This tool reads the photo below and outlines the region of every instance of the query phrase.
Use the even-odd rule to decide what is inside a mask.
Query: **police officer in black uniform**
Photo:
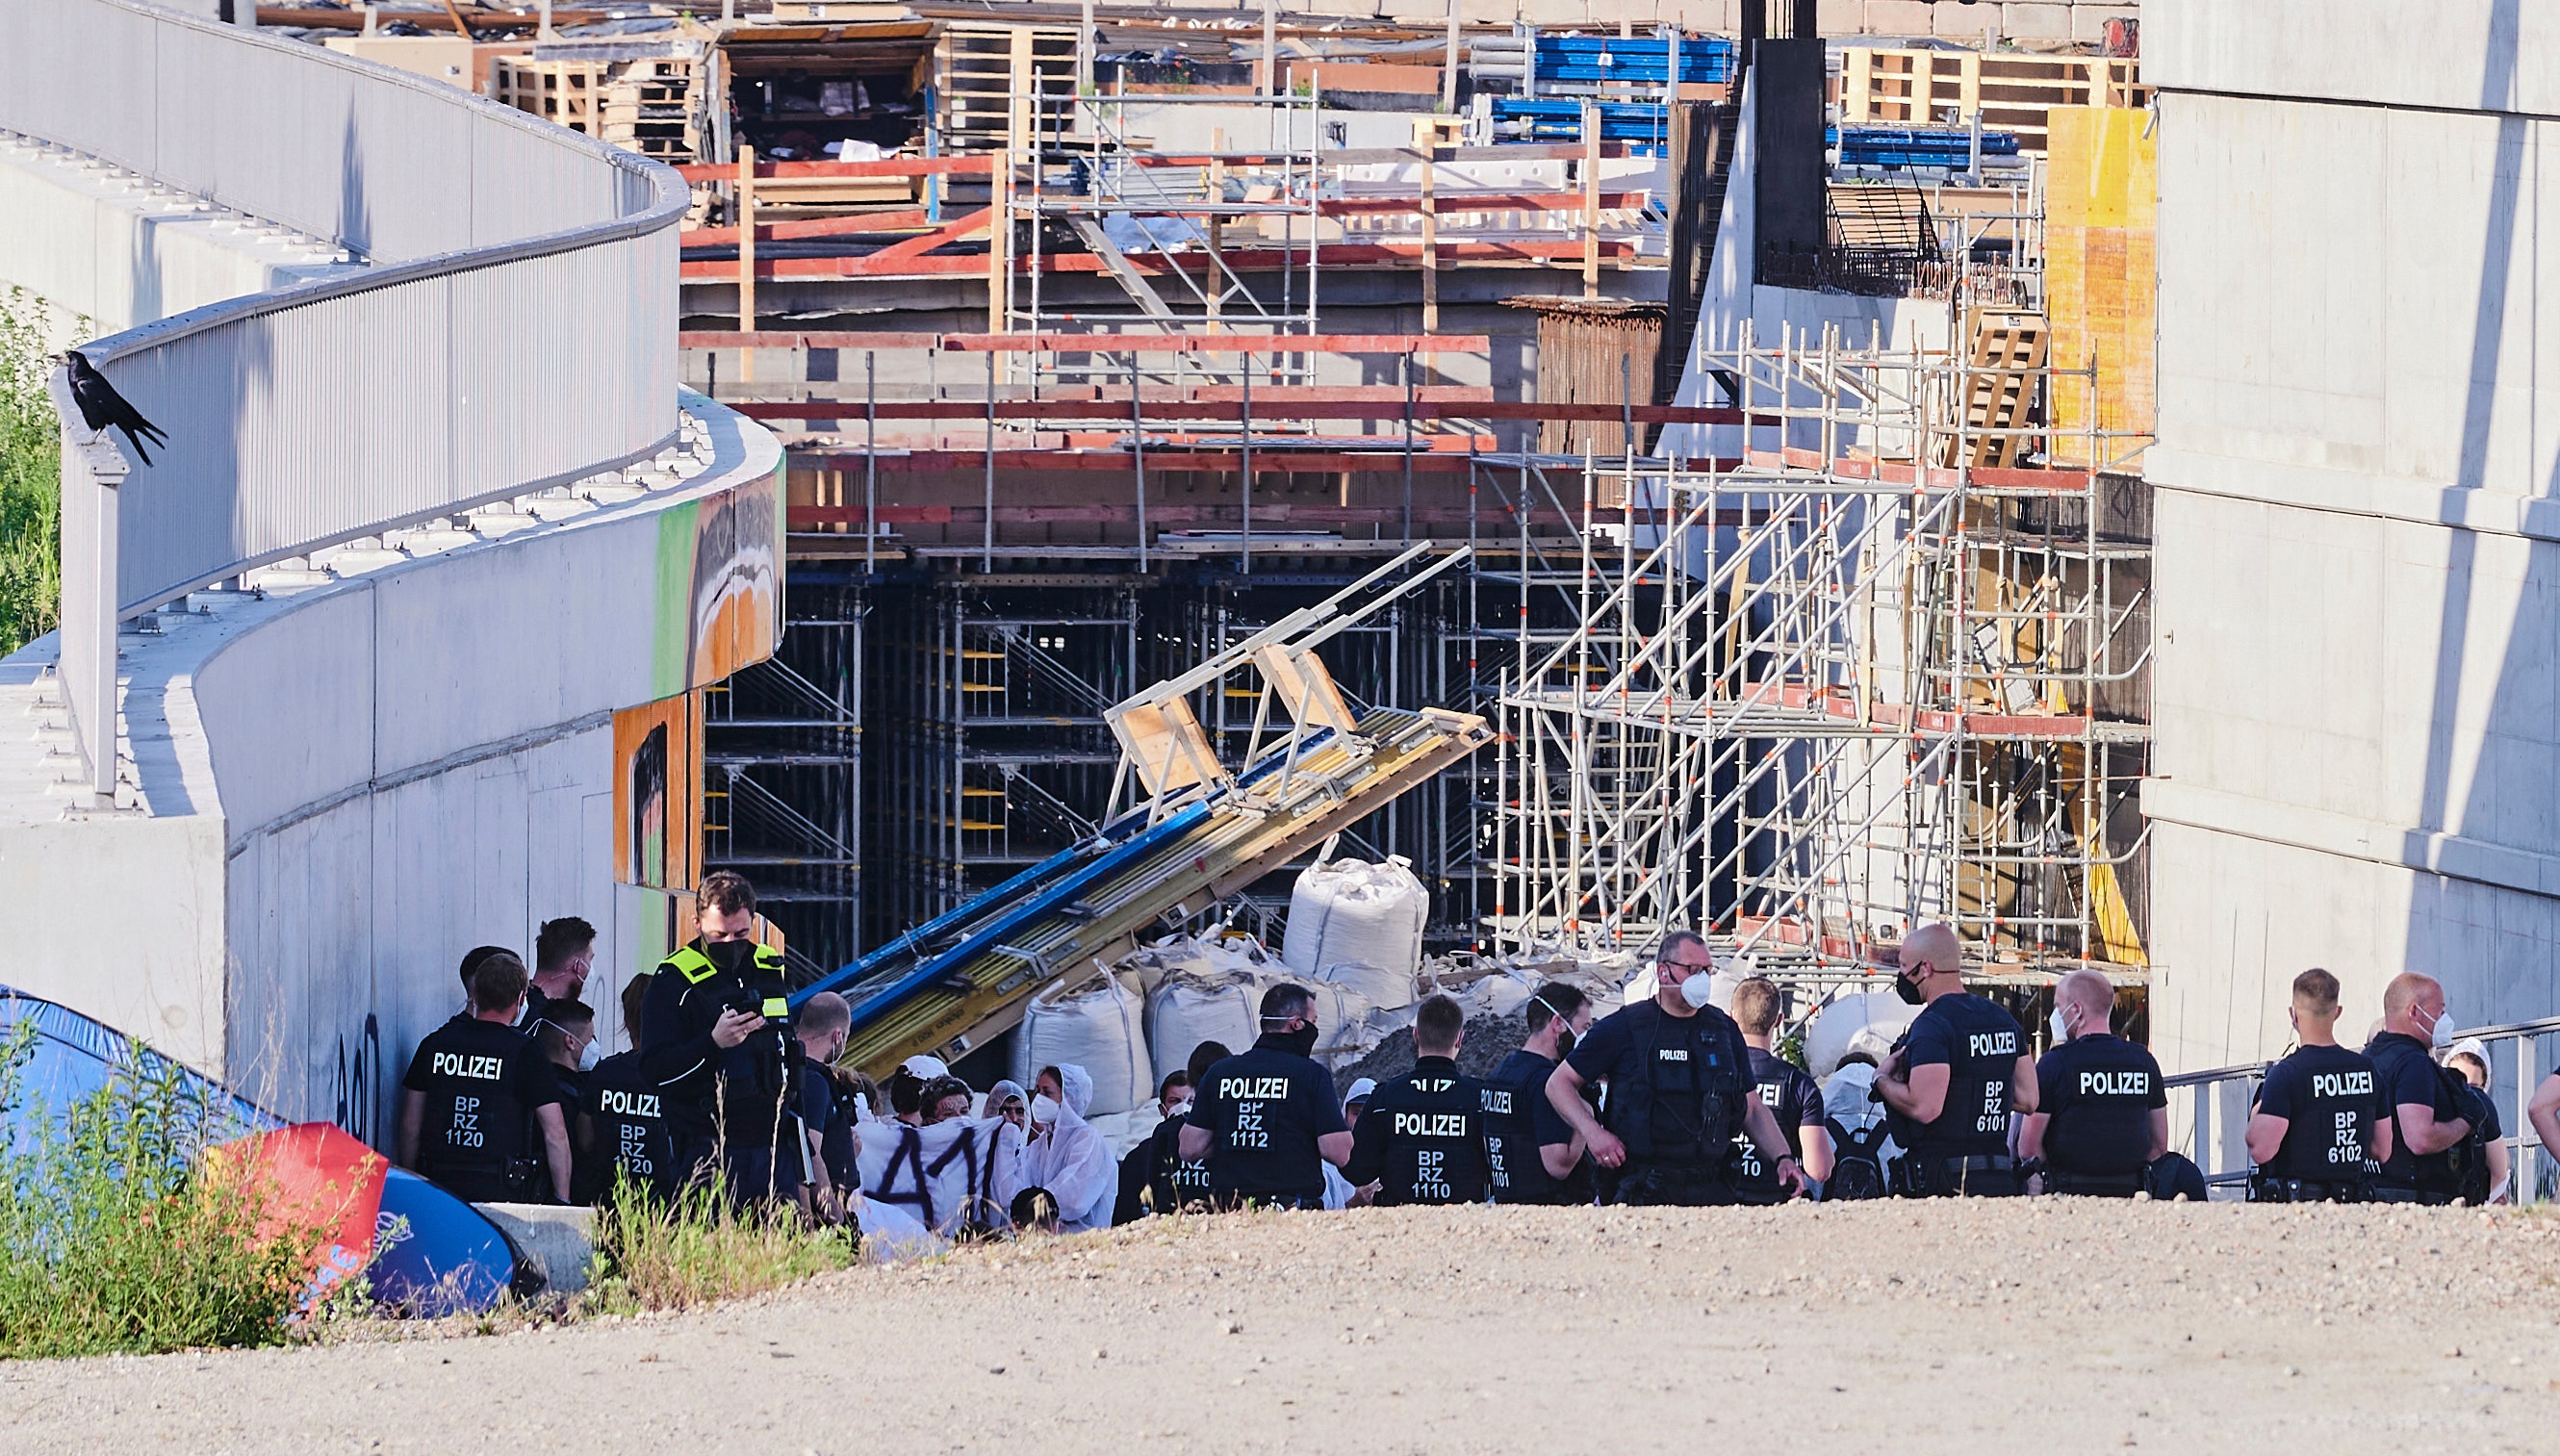
[[[1754,976],[1734,986],[1731,1011],[1746,1044],[1750,1076],[1761,1102],[1770,1109],[1811,1186],[1818,1186],[1830,1178],[1836,1157],[1821,1087],[1805,1070],[1777,1055],[1770,1044],[1783,1013],[1780,989],[1767,978]],[[1739,1202],[1763,1207],[1783,1202],[1788,1197],[1776,1180],[1775,1173],[1745,1133],[1736,1133],[1734,1182]]]
[[[2146,1170],[2168,1151],[2166,1097],[2157,1060],[2147,1049],[2110,1034],[2115,988],[2103,974],[2082,968],[2063,977],[2054,988],[2053,1046],[2036,1065],[2038,1105],[2022,1122],[2018,1149],[2045,1193],[2130,1199],[2143,1189]]]
[[[1422,1001],[1411,1031],[1417,1059],[1411,1072],[1379,1082],[1355,1130],[1355,1145],[1343,1175],[1355,1188],[1376,1183],[1375,1207],[1485,1203],[1490,1189],[1482,1083],[1459,1072],[1456,1057],[1463,1040],[1465,1015],[1458,1003],[1444,993]]]
[[[2360,1202],[2369,1197],[2373,1167],[2391,1151],[2392,1132],[2373,1063],[2364,1055],[2337,1046],[2333,1030],[2340,1011],[2338,982],[2332,974],[2316,967],[2295,977],[2289,1015],[2300,1047],[2268,1069],[2244,1137],[2255,1167],[2248,1192],[2251,1202]]]
[[[1221,1042],[1207,1041],[1193,1048],[1187,1068],[1194,1102],[1179,1113],[1166,1117],[1149,1139],[1150,1173],[1146,1201],[1150,1213],[1203,1209],[1208,1206],[1208,1179],[1205,1159],[1183,1157],[1180,1148],[1181,1130],[1190,1123],[1209,1068],[1233,1054]]]
[[[1331,1075],[1311,1057],[1319,1032],[1313,994],[1304,987],[1283,982],[1265,992],[1260,1007],[1260,1037],[1251,1050],[1215,1063],[1198,1088],[1193,1113],[1177,1137],[1182,1158],[1205,1159],[1210,1201],[1215,1207],[1232,1208],[1251,1204],[1308,1209],[1323,1208],[1325,1188],[1320,1162],[1346,1163],[1354,1140],[1335,1094]]]
[[[654,977],[634,976],[622,993],[624,1026],[634,1034],[634,1049],[605,1057],[586,1074],[577,1116],[575,1199],[591,1205],[613,1194],[618,1174],[662,1204],[673,1197],[681,1176],[663,1089],[643,1073],[639,1044],[647,992]]]
[[[2374,1066],[2380,1091],[2393,1131],[2391,1150],[2380,1159],[2372,1194],[2377,1201],[2444,1205],[2457,1201],[2458,1185],[2450,1151],[2467,1139],[2473,1129],[2453,1081],[2433,1059],[2430,1047],[2451,1047],[2454,1027],[2442,986],[2432,978],[2415,972],[2398,975],[2384,988],[2384,1027],[2362,1050]]]
[[[1566,982],[1550,981],[1540,986],[1524,1008],[1527,1038],[1485,1082],[1482,1093],[1494,1202],[1501,1204],[1590,1205],[1593,1201],[1592,1175],[1586,1148],[1545,1096],[1546,1081],[1592,1024],[1592,1007],[1583,992]]]
[[[521,960],[508,951],[484,956],[472,970],[473,1013],[450,1021],[420,1041],[405,1076],[395,1149],[400,1163],[468,1202],[567,1202],[570,1194],[570,1152],[558,1084],[531,1038],[512,1028],[523,1007],[528,978]],[[541,1155],[528,1143],[528,1129],[540,1133]]]
[[[1629,1205],[1709,1206],[1735,1202],[1730,1165],[1734,1133],[1742,1129],[1772,1166],[1783,1190],[1791,1194],[1803,1188],[1802,1174],[1781,1130],[1749,1080],[1747,1049],[1733,1020],[1706,1002],[1713,958],[1700,936],[1685,930],[1668,934],[1657,954],[1655,997],[1623,1008],[1595,1025],[1547,1081],[1546,1096],[1559,1114],[1580,1133],[1599,1167],[1620,1170],[1614,1200]],[[1584,1099],[1587,1084],[1606,1079],[1606,1127]]]
[[[788,1014],[780,952],[754,942],[755,892],[743,877],[720,871],[706,878],[698,893],[698,938],[664,959],[653,976],[643,1012],[642,1071],[663,1090],[680,1162],[687,1171],[718,1162],[734,1202],[794,1199],[807,1173],[796,1108],[802,1061],[798,1042],[786,1034]]]
[[[2023,1031],[2008,1012],[1963,989],[1961,943],[1951,926],[1935,922],[1913,931],[1901,945],[1896,989],[1905,1001],[1924,1006],[1876,1076],[1870,1096],[1887,1104],[1889,1125],[1906,1154],[1895,1164],[1899,1195],[1918,1197],[1955,1196],[2004,1197],[2021,1192],[2008,1137],[2010,1112],[2034,1112],[2039,1088]]]

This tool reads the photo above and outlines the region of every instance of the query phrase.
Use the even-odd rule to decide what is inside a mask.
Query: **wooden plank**
[[[761,180],[804,178],[906,178],[937,175],[985,175],[992,170],[993,158],[984,155],[933,157],[904,157],[853,162],[785,161],[757,162],[754,174]],[[733,168],[716,163],[676,167],[679,175],[690,181],[729,181],[736,175]]]
[[[1619,423],[1627,412],[1619,404],[1507,401],[1445,401],[1416,398],[1412,416],[1421,421],[1561,420]],[[1252,404],[1253,418],[1276,420],[1390,420],[1404,417],[1403,393],[1388,390],[1382,398],[1331,401],[1275,399],[1271,389],[1256,389]],[[1124,389],[1108,400],[1005,399],[1000,406],[1005,420],[1126,420],[1127,401]],[[762,420],[845,419],[866,413],[863,401],[841,399],[782,402],[733,402],[727,406],[746,417]],[[879,419],[980,419],[986,413],[983,400],[882,400],[868,406]],[[1243,405],[1230,389],[1230,398],[1141,401],[1148,420],[1243,420]],[[1741,424],[1742,411],[1724,406],[1634,405],[1634,419],[1640,423]],[[767,335],[759,337],[809,340],[818,336]],[[1763,417],[1762,423],[1774,427],[1777,421]]]

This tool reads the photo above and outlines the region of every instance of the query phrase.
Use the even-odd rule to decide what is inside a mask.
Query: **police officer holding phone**
[[[1904,1001],[1924,1007],[1876,1076],[1871,1094],[1887,1106],[1895,1140],[1906,1150],[1895,1166],[1898,1194],[1909,1197],[2012,1196],[2021,1191],[2008,1140],[2009,1113],[2035,1111],[2038,1079],[2022,1029],[2004,1009],[1963,990],[1961,942],[1951,926],[1934,922],[1913,931],[1900,946],[1896,990]]]
[[[792,1106],[800,1081],[800,1045],[787,1035],[788,1013],[780,952],[754,942],[755,894],[744,877],[721,871],[706,878],[698,893],[698,938],[667,957],[652,977],[643,1010],[641,1072],[663,1090],[679,1160],[689,1171],[717,1161],[736,1202],[793,1199],[806,1175],[803,1141]]]
[[[1730,1166],[1736,1130],[1745,1132],[1771,1167],[1784,1194],[1801,1192],[1804,1178],[1782,1130],[1750,1081],[1748,1050],[1733,1020],[1707,1003],[1713,960],[1702,937],[1682,929],[1667,935],[1657,953],[1656,995],[1597,1022],[1550,1077],[1545,1091],[1551,1105],[1582,1138],[1599,1167],[1620,1170],[1615,1200],[1622,1204],[1695,1207],[1732,1204],[1737,1200]],[[1606,1126],[1583,1097],[1586,1085],[1604,1079],[1608,1085]]]
[[[2299,1049],[2268,1069],[2244,1137],[2255,1168],[2248,1193],[2252,1202],[2361,1202],[2370,1196],[2372,1168],[2392,1152],[2392,1129],[2374,1064],[2366,1056],[2338,1046],[2333,1031],[2340,1012],[2338,982],[2332,974],[2316,967],[2295,977],[2289,1013]]]

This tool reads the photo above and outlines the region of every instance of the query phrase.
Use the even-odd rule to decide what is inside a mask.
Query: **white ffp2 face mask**
[[[578,1067],[581,1072],[592,1071],[603,1057],[599,1043],[591,1039],[583,1047],[579,1056]]]
[[[2449,1003],[2440,1013],[2434,1022],[2431,1035],[2432,1045],[2439,1050],[2450,1047],[2454,1041],[2455,1023]]]
[[[1704,1009],[1711,1004],[1713,989],[1711,973],[1702,970],[1691,972],[1679,988],[1682,998],[1693,1009]]]
[[[1031,1104],[1031,1118],[1036,1124],[1048,1125],[1057,1122],[1061,1104],[1043,1094],[1035,1096]]]
[[[2072,1039],[2065,1020],[2060,1010],[2056,1009],[2050,1014],[2048,1022],[2052,1042],[2057,1045],[2065,1043]]]

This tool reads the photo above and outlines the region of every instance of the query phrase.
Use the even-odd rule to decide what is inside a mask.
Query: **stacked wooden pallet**
[[[1011,137],[1029,138],[1035,113],[1031,96],[1057,97],[1048,104],[1061,107],[1072,89],[1076,73],[1076,32],[1071,26],[951,21],[945,25],[934,55],[934,81],[942,151],[948,154],[972,154],[1003,150]]]
[[[2140,107],[2148,104],[2151,89],[2139,81],[2139,62],[2093,57],[1858,48],[1844,52],[1840,93],[1841,126],[1970,126],[1979,111],[1984,128],[2016,133],[2020,152],[2040,156],[2047,152],[2048,110],[2058,106]]]
[[[2048,327],[2045,317],[2037,312],[1974,307],[1968,309],[1960,337],[1968,339],[1963,409],[1970,432],[1961,443],[1952,436],[1943,441],[1940,464],[1988,468],[2015,467],[2037,440],[2025,432],[2033,423],[2041,402],[2038,387],[2047,358]]]
[[[696,102],[697,63],[690,57],[663,57],[625,60],[500,58],[493,66],[492,88],[496,100],[605,142],[673,164],[693,163],[705,153]]]

